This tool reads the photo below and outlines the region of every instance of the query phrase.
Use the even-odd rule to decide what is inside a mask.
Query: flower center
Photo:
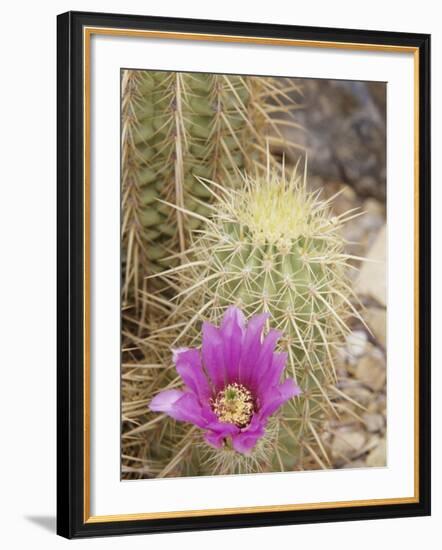
[[[241,384],[234,383],[226,386],[223,390],[219,392],[214,400],[212,400],[212,407],[221,422],[231,423],[242,428],[248,425],[254,411],[254,405],[251,392]]]

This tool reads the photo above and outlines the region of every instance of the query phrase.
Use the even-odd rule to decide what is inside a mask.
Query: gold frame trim
[[[323,41],[316,41],[197,33],[118,29],[103,27],[83,27],[84,105],[84,204],[84,275],[84,407],[83,411],[84,429],[84,523],[95,523],[139,520],[202,517],[221,515],[308,510],[401,504],[409,504],[419,502],[419,315],[419,144],[419,51],[418,47]],[[90,512],[90,315],[90,65],[90,48],[91,38],[93,34],[100,35],[125,36],[164,39],[241,43],[295,47],[323,48],[398,53],[412,53],[414,65],[414,306],[414,472],[414,495],[410,497],[313,503],[227,508],[94,516]]]

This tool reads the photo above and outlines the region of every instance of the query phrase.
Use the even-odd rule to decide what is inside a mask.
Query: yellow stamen
[[[253,399],[250,391],[241,384],[234,383],[226,386],[216,397],[212,402],[212,407],[221,422],[231,423],[242,428],[248,425],[251,419],[254,409]]]

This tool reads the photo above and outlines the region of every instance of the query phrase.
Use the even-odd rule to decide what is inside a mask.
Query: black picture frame
[[[57,308],[57,363],[57,534],[68,538],[231,528],[419,516],[430,515],[430,197],[430,35],[424,34],[385,32],[279,25],[76,12],[69,12],[58,16],[57,63],[57,178],[58,182],[57,217]],[[84,420],[85,387],[84,372],[84,238],[85,216],[83,195],[84,159],[84,108],[83,55],[85,27],[98,27],[228,35],[331,42],[403,46],[415,48],[419,61],[419,144],[419,205],[418,243],[419,247],[419,290],[418,360],[420,365],[418,382],[419,438],[419,498],[413,503],[326,508],[311,510],[275,511],[190,517],[180,517],[93,522],[87,519],[85,512]]]

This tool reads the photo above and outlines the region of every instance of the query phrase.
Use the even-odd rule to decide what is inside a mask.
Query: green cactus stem
[[[185,436],[182,442],[193,440],[194,444],[173,463],[180,475],[201,475],[219,472],[230,473],[247,471],[304,469],[313,459],[320,468],[330,467],[328,454],[321,437],[324,422],[339,413],[334,403],[336,396],[342,396],[336,384],[335,355],[349,333],[348,320],[352,315],[362,321],[358,309],[360,305],[352,289],[349,274],[351,257],[345,252],[345,241],[340,232],[344,223],[360,213],[351,211],[335,217],[330,209],[333,198],[322,201],[319,192],[309,192],[305,175],[296,170],[287,178],[285,169],[272,168],[269,161],[265,174],[259,169],[255,177],[243,176],[240,185],[228,189],[216,181],[200,178],[199,182],[212,194],[211,214],[193,235],[187,263],[167,270],[156,276],[177,290],[176,295],[168,317],[161,328],[153,331],[145,341],[147,358],[153,352],[164,367],[152,373],[152,384],[146,391],[149,396],[160,388],[177,386],[178,380],[170,361],[170,349],[179,346],[197,347],[201,323],[205,319],[218,323],[228,305],[235,304],[248,316],[262,312],[270,312],[271,326],[283,332],[282,348],[288,351],[287,373],[297,381],[303,392],[300,398],[288,402],[275,420],[276,426],[266,437],[271,442],[246,461],[230,452],[203,451],[196,434]],[[175,432],[178,424],[168,419],[157,420],[158,431],[155,442],[159,449],[176,449],[180,446]],[[168,462],[176,459],[159,454],[155,460]],[[188,216],[192,212],[182,209]]]
[[[139,311],[140,292],[145,286],[144,277],[179,264],[186,251],[190,232],[200,227],[202,219],[211,213],[207,205],[213,195],[198,178],[220,181],[227,187],[233,187],[238,181],[237,172],[262,163],[266,137],[276,144],[285,142],[279,126],[296,123],[287,120],[287,112],[296,107],[293,99],[288,103],[289,94],[297,94],[297,88],[287,79],[193,73],[124,70],[122,74],[122,103],[123,281],[123,307],[134,304]],[[187,210],[199,216],[188,216]],[[170,258],[178,252],[182,255]]]

